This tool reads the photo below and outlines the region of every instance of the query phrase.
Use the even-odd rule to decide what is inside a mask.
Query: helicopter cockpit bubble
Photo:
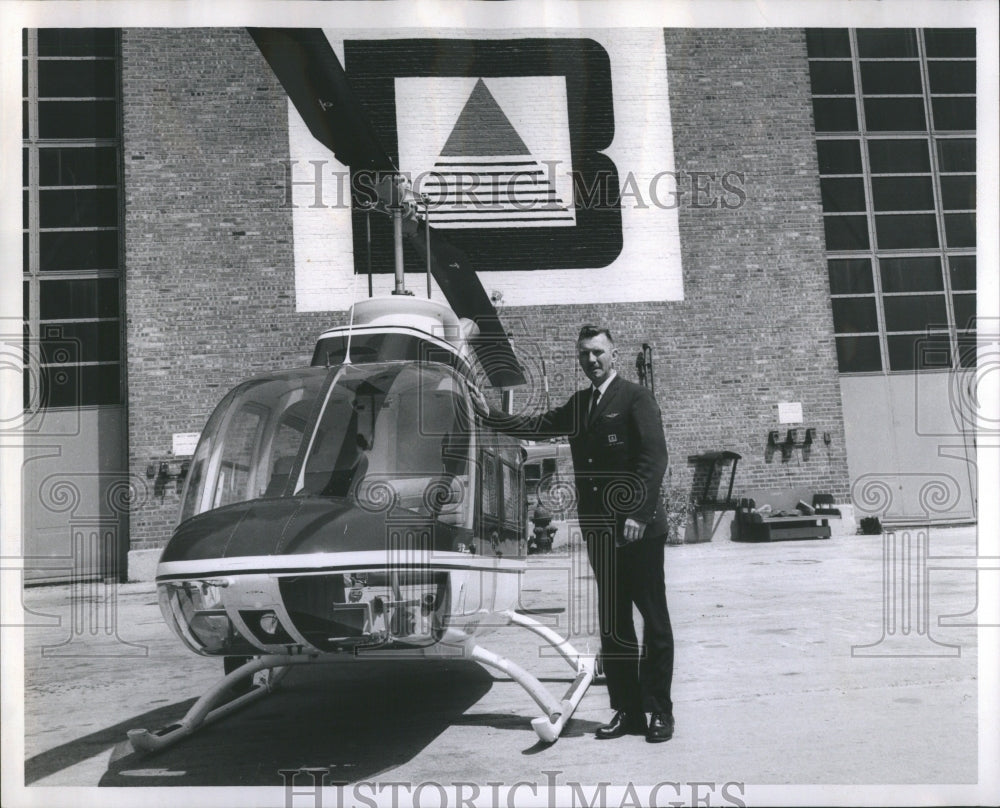
[[[316,369],[298,369],[250,379],[231,390],[217,406],[203,430],[192,461],[180,509],[180,522],[205,511],[266,496],[277,496],[284,492],[287,479],[313,410],[329,375],[327,371]]]
[[[350,499],[369,510],[398,507],[471,529],[474,505],[469,496],[472,442],[472,416],[464,381],[450,368],[443,365],[401,361],[281,372],[247,381],[229,393],[210,418],[197,447],[182,505],[182,521],[205,511],[260,498],[308,496]]]

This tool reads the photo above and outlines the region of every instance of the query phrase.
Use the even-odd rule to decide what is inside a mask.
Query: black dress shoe
[[[628,734],[637,735],[644,735],[647,731],[647,725],[644,713],[627,713],[623,711],[617,711],[609,723],[598,728],[594,736],[598,739],[614,739]]]
[[[654,712],[651,716],[646,734],[646,741],[652,743],[664,742],[671,739],[674,731],[674,716],[663,713]]]

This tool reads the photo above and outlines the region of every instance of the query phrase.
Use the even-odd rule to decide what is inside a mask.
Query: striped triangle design
[[[433,172],[422,180],[420,190],[427,196],[434,225],[443,228],[551,226],[575,226],[575,214],[559,196],[546,168],[534,157],[481,78],[475,85],[434,165]]]

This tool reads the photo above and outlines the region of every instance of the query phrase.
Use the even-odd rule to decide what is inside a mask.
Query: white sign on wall
[[[201,433],[195,432],[193,433],[174,433],[172,437],[172,454],[176,457],[187,457],[193,455]]]
[[[554,30],[490,30],[410,31],[325,31],[385,146],[419,191],[429,196],[433,228],[466,255],[488,292],[499,291],[506,306],[682,300],[683,290],[665,48],[662,29]],[[367,278],[357,278],[367,261],[363,219],[349,204],[349,170],[313,138],[290,102],[289,119],[297,311],[343,310],[367,290]],[[392,275],[375,275],[375,294],[392,291]],[[410,288],[423,289],[423,275],[407,279]],[[322,188],[316,189],[317,165],[322,173]]]
[[[801,402],[777,402],[779,423],[784,424],[801,424],[803,421],[803,412]]]

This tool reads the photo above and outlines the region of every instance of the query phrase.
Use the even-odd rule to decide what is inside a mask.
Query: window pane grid
[[[840,88],[814,94],[813,98],[839,105],[821,108],[826,117],[817,116],[817,142],[836,337],[841,372],[884,372],[938,369],[913,354],[919,338],[931,333],[951,341],[949,364],[968,361],[955,341],[955,321],[975,308],[975,269],[962,261],[975,261],[975,143],[974,139],[975,57],[954,52],[955,43],[967,39],[963,30],[945,31],[937,46],[953,48],[927,57],[923,32],[892,29],[842,31],[842,41],[818,28],[807,33],[811,73],[815,64],[821,77],[828,63],[846,64],[849,50],[856,90],[852,98]],[[873,332],[856,320],[862,310],[870,317],[870,302],[875,304],[879,331]],[[867,208],[860,210],[860,193],[852,183],[862,181]],[[868,226],[868,243],[858,234],[862,214]],[[853,117],[835,118],[854,100]],[[852,144],[860,144],[861,166],[856,165]],[[870,263],[871,273],[859,269],[858,260]],[[879,49],[906,51],[886,56]],[[835,45],[837,54],[822,51]],[[887,305],[893,322],[886,323]]]
[[[121,269],[123,249],[121,236],[121,140],[118,35],[114,29],[41,29],[26,31],[24,52],[25,128],[23,147],[26,218],[24,268],[29,305],[25,320],[30,333],[40,341],[40,388],[26,391],[25,408],[53,408],[121,404],[124,378],[122,327]]]

